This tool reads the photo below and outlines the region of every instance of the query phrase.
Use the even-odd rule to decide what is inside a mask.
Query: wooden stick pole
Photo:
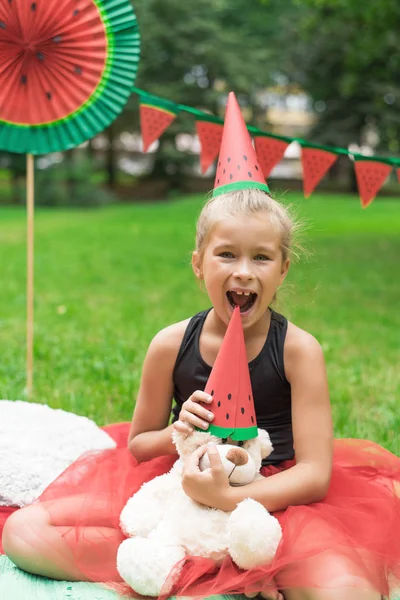
[[[32,154],[27,154],[27,366],[27,394],[31,397],[33,385],[33,348],[34,326],[34,309],[33,305],[34,297],[34,158]]]

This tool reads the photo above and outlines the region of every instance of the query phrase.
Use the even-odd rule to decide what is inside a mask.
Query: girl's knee
[[[4,552],[12,559],[23,554],[32,535],[33,528],[41,528],[47,523],[48,519],[47,514],[41,506],[32,505],[18,510],[10,515],[6,521],[3,529],[2,538],[2,544]]]

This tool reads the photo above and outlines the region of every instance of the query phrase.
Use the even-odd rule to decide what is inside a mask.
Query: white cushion
[[[0,400],[0,506],[24,506],[33,502],[51,482],[55,480],[61,473],[85,451],[115,448],[117,443],[91,420],[60,409],[52,409],[46,405],[20,401]]]

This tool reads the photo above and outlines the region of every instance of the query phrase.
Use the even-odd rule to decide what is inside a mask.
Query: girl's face
[[[262,318],[271,302],[277,289],[283,281],[289,268],[289,260],[283,261],[280,246],[280,237],[267,216],[261,213],[253,216],[246,216],[239,218],[232,217],[216,224],[211,231],[202,258],[196,250],[192,258],[192,266],[197,278],[204,281],[206,289],[218,317],[227,325],[236,305],[240,305],[243,328],[249,328]]]

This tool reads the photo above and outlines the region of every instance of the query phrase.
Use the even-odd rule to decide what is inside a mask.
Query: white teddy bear
[[[145,483],[135,495],[129,499],[121,514],[120,522],[123,532],[130,537],[122,542],[117,553],[117,568],[122,578],[139,594],[147,596],[158,596],[162,591],[169,592],[164,586],[172,568],[187,555],[210,558],[219,564],[228,554],[240,569],[248,569],[270,562],[274,557],[282,535],[280,524],[261,504],[249,498],[239,503],[236,509],[230,512],[209,508],[194,501],[186,495],[181,486],[183,460],[200,446],[208,443],[216,445],[231,485],[244,485],[262,477],[259,473],[262,460],[272,452],[272,444],[266,431],[258,429],[258,437],[240,443],[219,438],[206,432],[195,431],[188,436],[174,431],[173,438],[180,458],[169,472]],[[200,469],[204,470],[210,466],[206,452],[200,462]]]

